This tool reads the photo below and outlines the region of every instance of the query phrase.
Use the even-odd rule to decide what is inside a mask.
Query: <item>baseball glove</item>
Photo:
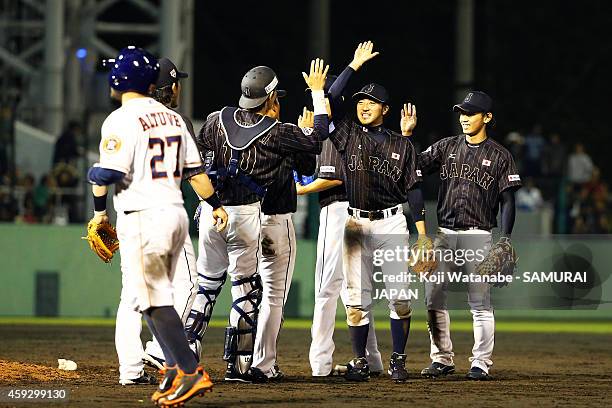
[[[514,272],[518,258],[509,238],[507,237],[502,237],[499,241],[492,246],[488,254],[480,264],[476,266],[476,272],[481,275],[486,275],[511,276]],[[500,287],[507,285],[507,281],[494,283],[493,286]]]
[[[98,223],[90,220],[87,227],[87,236],[81,238],[87,240],[93,252],[106,263],[109,263],[113,257],[114,253],[120,247],[115,228],[110,223]]]
[[[435,258],[433,250],[433,242],[427,235],[419,235],[416,243],[411,246],[411,265],[413,272],[421,274],[427,274],[433,272],[437,266],[437,261]]]

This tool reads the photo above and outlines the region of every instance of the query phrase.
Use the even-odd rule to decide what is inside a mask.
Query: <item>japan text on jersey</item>
[[[521,187],[521,180],[510,152],[498,143],[489,138],[477,145],[471,145],[466,142],[464,134],[440,140],[418,155],[419,167],[426,173],[438,173],[440,182],[438,198],[438,222],[440,226],[448,228],[471,228],[475,227],[488,230],[495,227],[499,203],[499,196],[504,190]]]

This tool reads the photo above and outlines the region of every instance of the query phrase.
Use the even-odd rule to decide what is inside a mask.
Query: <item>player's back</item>
[[[180,115],[149,97],[132,99],[126,102],[106,119],[102,127],[101,157],[100,166],[124,172],[127,176],[116,187],[114,202],[117,211],[133,211],[169,205],[181,205],[183,201],[180,185],[183,168],[198,165],[200,161],[195,143],[186,130],[186,126]]]

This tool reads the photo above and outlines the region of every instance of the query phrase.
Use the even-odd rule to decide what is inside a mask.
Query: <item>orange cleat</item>
[[[192,398],[196,396],[202,395],[206,392],[212,391],[213,384],[208,374],[200,365],[193,374],[186,374],[179,369],[179,373],[174,381],[171,392],[161,397],[157,400],[157,404],[162,407],[178,407],[183,405]]]
[[[151,399],[153,403],[158,404],[158,400],[163,397],[169,395],[174,389],[174,383],[176,378],[178,377],[179,371],[177,366],[169,367],[164,364],[164,368],[160,372],[162,378],[157,389],[152,396]]]

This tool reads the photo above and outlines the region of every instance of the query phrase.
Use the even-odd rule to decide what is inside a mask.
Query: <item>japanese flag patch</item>
[[[513,174],[515,175],[508,175],[508,179],[510,182],[515,181],[520,181],[520,176],[517,174]]]
[[[482,164],[484,166],[489,166],[491,165],[491,161],[486,159],[483,159]]]
[[[393,158],[391,159],[399,160],[400,156],[400,155],[396,153],[392,153],[391,157]]]

